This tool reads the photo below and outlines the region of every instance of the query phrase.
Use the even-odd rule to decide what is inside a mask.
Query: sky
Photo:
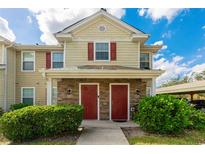
[[[108,12],[120,19],[146,33],[150,34],[150,37],[146,43],[147,44],[163,45],[163,48],[154,56],[154,68],[166,70],[164,74],[157,78],[157,86],[179,76],[189,75],[194,72],[198,73],[205,70],[205,9],[168,9],[170,8],[159,9],[155,8],[151,9],[135,8],[131,9],[107,9]],[[56,32],[81,19],[94,13],[100,9],[36,9],[32,8],[28,9],[18,9],[0,9],[0,35],[1,35],[17,43],[28,44],[56,44],[57,42],[53,36],[52,33]]]

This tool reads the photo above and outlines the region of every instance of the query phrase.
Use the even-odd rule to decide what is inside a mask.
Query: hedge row
[[[12,104],[10,107],[11,112],[12,111],[23,108],[31,105],[27,104],[21,103],[15,103],[17,104]]]
[[[163,134],[174,134],[182,132],[185,129],[204,129],[205,127],[205,114],[201,111],[195,109],[191,106],[189,105],[187,101],[183,99],[179,99],[174,96],[168,95],[156,95],[158,96],[147,97],[143,98],[139,103],[138,110],[134,118],[135,121],[139,123],[142,128],[147,131]]]
[[[0,120],[0,124],[2,132],[5,137],[13,141],[22,141],[32,139],[39,137],[52,136],[63,133],[64,132],[68,132],[77,130],[82,121],[83,115],[83,109],[81,106],[77,105],[73,105],[69,104],[71,105],[63,105],[41,106],[30,106],[10,112],[3,114],[3,115]]]

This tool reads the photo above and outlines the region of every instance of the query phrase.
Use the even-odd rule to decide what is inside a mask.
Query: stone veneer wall
[[[99,91],[100,97],[99,95],[100,105],[100,119],[103,120],[108,120],[109,118],[109,84],[112,83],[130,83],[130,107],[136,105],[140,98],[141,97],[146,95],[146,82],[144,82],[140,79],[63,79],[59,81],[58,82],[58,87],[57,85],[58,91],[58,103],[79,103],[79,83],[99,83],[99,87],[100,93]],[[72,93],[69,95],[68,96],[67,91],[68,89],[72,89]],[[140,92],[140,96],[136,94],[136,90],[137,88]]]

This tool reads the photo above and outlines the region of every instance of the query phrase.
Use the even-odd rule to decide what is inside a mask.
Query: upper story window
[[[22,59],[22,69],[21,67],[22,71],[29,71],[27,72],[31,71],[32,73],[35,69],[35,52],[33,51],[22,51],[22,55],[20,56],[22,56],[21,61]]]
[[[101,43],[95,43],[95,60],[100,60],[105,61],[109,60],[109,43],[99,42]]]
[[[145,69],[149,69],[150,67],[149,57],[149,53],[141,53],[140,56],[140,68]]]
[[[35,100],[35,88],[33,87],[23,87],[21,91],[21,99],[22,103],[29,104],[29,105],[33,105]]]
[[[64,59],[63,56],[64,58],[63,52],[53,52],[52,55],[52,68],[63,68],[64,62],[63,63]]]

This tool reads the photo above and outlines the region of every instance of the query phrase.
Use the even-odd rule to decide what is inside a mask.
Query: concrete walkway
[[[121,122],[105,121],[99,120],[101,121],[93,120],[84,120],[81,126],[85,128],[84,129],[77,143],[77,145],[129,145],[129,144],[125,136],[120,127],[136,127],[137,125],[130,121],[128,122]]]

